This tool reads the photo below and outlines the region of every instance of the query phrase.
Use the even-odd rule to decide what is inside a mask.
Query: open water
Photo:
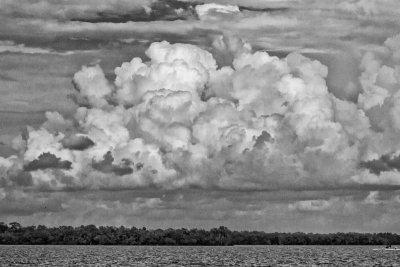
[[[369,266],[400,266],[400,251],[374,251],[372,246],[244,246],[222,247],[146,246],[0,246],[0,266]]]

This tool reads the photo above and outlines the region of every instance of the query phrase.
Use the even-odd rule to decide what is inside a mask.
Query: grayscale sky
[[[221,225],[234,229],[319,232],[354,231],[371,232],[400,231],[400,22],[400,2],[396,0],[202,0],[0,0],[0,222],[18,221],[23,224],[78,225],[82,224],[144,226],[151,228],[192,227],[209,228]]]

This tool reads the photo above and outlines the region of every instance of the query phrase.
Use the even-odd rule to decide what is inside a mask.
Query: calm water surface
[[[223,247],[172,247],[150,246],[0,246],[0,266],[369,266],[400,266],[400,251],[374,251],[372,246],[245,246]]]

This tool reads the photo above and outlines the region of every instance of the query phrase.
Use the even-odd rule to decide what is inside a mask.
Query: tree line
[[[293,233],[268,233],[261,231],[231,231],[227,227],[222,226],[208,230],[200,229],[159,229],[151,230],[144,228],[129,227],[101,226],[90,225],[75,227],[70,226],[48,227],[42,225],[36,226],[22,226],[18,223],[14,222],[7,224],[0,222],[0,244],[19,245],[25,244],[26,245],[198,245],[202,246],[229,245],[375,245],[400,244],[400,235],[393,233],[336,233],[322,234],[297,232]]]

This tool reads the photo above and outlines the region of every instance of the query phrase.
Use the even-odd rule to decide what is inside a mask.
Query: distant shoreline
[[[90,225],[75,227],[70,226],[48,227],[42,225],[36,226],[22,226],[18,223],[14,222],[7,224],[0,222],[0,245],[112,245],[135,246],[231,246],[236,245],[240,246],[247,245],[347,245],[378,245],[382,246],[387,244],[400,245],[400,235],[393,233],[358,233],[354,232],[344,233],[329,233],[325,234],[296,232],[292,233],[268,233],[261,231],[239,231],[231,230],[224,226],[208,230],[200,229],[151,229],[131,227],[100,226]]]

